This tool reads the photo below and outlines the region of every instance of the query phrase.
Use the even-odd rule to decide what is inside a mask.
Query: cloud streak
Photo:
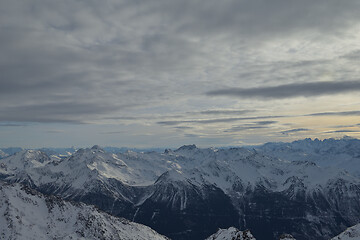
[[[210,124],[223,123],[227,123],[239,121],[248,120],[270,119],[277,118],[282,118],[287,116],[258,116],[254,117],[248,117],[228,118],[224,118],[210,119],[190,120],[184,120],[166,121],[162,121],[156,122],[161,125],[171,126],[176,125],[189,123],[200,124]]]
[[[310,129],[304,128],[298,128],[296,129],[292,129],[284,131],[281,131],[282,134],[287,135],[294,133],[308,131],[310,131]]]
[[[329,131],[324,132],[326,133],[356,133],[360,132],[359,130],[352,130],[344,129],[343,130],[339,130]]]
[[[244,124],[239,126],[235,126],[231,128],[224,131],[225,132],[237,132],[251,130],[263,129],[267,129],[271,127],[268,125],[271,125],[277,123],[277,121],[258,121],[260,122],[256,122],[249,124]]]
[[[360,111],[341,111],[337,112],[323,112],[308,114],[304,116],[358,116],[360,115]]]
[[[101,114],[105,114],[117,110],[127,108],[132,106],[120,105],[103,105],[103,103],[91,102],[84,103],[80,102],[60,102],[56,103],[52,102],[53,103],[39,104],[29,104],[18,106],[6,107],[1,110],[4,110],[0,112],[0,121],[11,122],[27,122],[50,123],[73,123],[80,124],[85,123],[88,119],[101,118]]]
[[[221,110],[207,110],[198,112],[199,114],[208,115],[241,115],[253,112],[255,112],[255,110],[232,110],[225,109]]]
[[[268,99],[280,99],[298,97],[314,97],[318,96],[345,93],[356,92],[360,92],[360,81],[348,81],[346,82],[321,82],[301,83],[297,83],[287,84],[275,86],[266,87],[244,88],[228,88],[211,91],[205,93],[209,96],[224,96],[245,98]]]

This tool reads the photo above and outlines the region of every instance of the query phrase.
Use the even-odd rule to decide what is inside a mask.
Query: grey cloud
[[[178,126],[173,128],[183,130],[186,129],[193,129],[193,127],[185,126]]]
[[[87,102],[89,103],[71,102],[57,102],[59,103],[35,104],[29,104],[18,106],[7,107],[2,109],[3,111],[0,112],[0,121],[11,122],[11,121],[18,122],[40,122],[47,123],[45,122],[72,123],[84,123],[88,117],[95,117],[119,109],[129,107],[125,105],[111,105],[107,106],[100,103],[96,103]]]
[[[225,132],[236,132],[248,130],[261,129],[266,129],[271,127],[267,126],[276,123],[278,122],[276,121],[259,121],[257,122],[256,122],[248,124],[244,124],[240,126],[235,126],[231,128],[224,131]]]
[[[191,138],[196,138],[201,137],[201,135],[195,134],[184,134],[184,137]]]
[[[360,115],[360,111],[345,111],[341,112],[324,112],[314,113],[302,115],[284,115],[264,116],[244,117],[222,118],[207,119],[185,120],[176,120],[162,121],[158,121],[157,124],[168,126],[174,126],[184,124],[202,124],[207,125],[205,124],[222,123],[228,123],[232,122],[250,120],[269,119],[273,119],[289,117],[289,118],[294,117],[299,117],[306,116],[304,117],[317,116],[355,116]],[[259,121],[254,123],[254,124],[261,125],[268,125],[273,124],[278,122],[276,121]],[[298,129],[293,129],[296,130],[304,130],[302,131],[309,130],[309,129],[304,128],[300,128]],[[181,126],[177,128],[181,128],[186,127],[188,126]]]
[[[247,120],[268,119],[275,118],[282,118],[287,116],[258,116],[256,117],[247,117],[229,118],[225,118],[211,119],[191,120],[186,120],[166,121],[162,121],[156,122],[161,125],[166,125],[170,126],[175,125],[190,123],[200,124],[204,124],[223,123],[234,122],[238,121]]]
[[[21,123],[9,122],[0,122],[0,127],[19,127],[28,126],[28,124]]]
[[[360,115],[360,111],[342,111],[338,112],[325,112],[315,113],[304,115],[307,116],[356,116]]]
[[[360,131],[352,130],[343,129],[343,130],[328,131],[324,133],[355,133],[360,132]]]
[[[104,119],[113,120],[134,120],[143,119],[143,117],[129,117],[123,116],[125,117],[104,117]]]
[[[344,82],[322,82],[300,83],[287,84],[283,85],[266,87],[246,88],[230,88],[211,91],[206,93],[209,96],[232,96],[246,98],[262,98],[267,99],[271,98],[275,99],[279,99],[295,97],[308,97],[324,95],[344,93],[351,92],[360,92],[360,81],[346,81]]]
[[[286,135],[293,133],[306,131],[310,131],[310,129],[304,128],[298,128],[296,129],[292,129],[280,132],[283,134]]]
[[[358,125],[356,124],[354,125],[341,125],[331,126],[329,127],[336,128],[343,128],[354,127]]]
[[[359,6],[359,2],[351,1],[341,4],[334,0],[326,1],[325,0],[315,1],[306,0],[300,2],[296,1],[276,0],[271,2],[264,0],[250,0],[240,1],[232,0],[219,2],[214,0],[206,1],[189,1],[172,2],[162,1],[157,1],[156,7],[159,11],[163,11],[166,18],[169,22],[178,21],[178,31],[203,34],[216,33],[220,32],[225,33],[232,31],[240,35],[253,37],[258,36],[266,36],[270,34],[275,37],[285,32],[290,33],[303,30],[315,30],[324,32],[328,32],[343,28],[349,27],[354,20],[359,18],[356,10]],[[343,20],[348,18],[348,22]]]
[[[258,121],[260,122],[255,122],[255,124],[260,125],[269,125],[279,122],[277,121]]]
[[[237,127],[233,127],[224,131],[225,132],[237,132],[249,130],[260,129],[266,129],[270,127],[264,126],[235,126]]]
[[[359,60],[360,58],[360,50],[355,50],[342,56],[342,58],[348,59],[351,60]]]
[[[221,110],[207,110],[198,112],[199,114],[210,115],[240,115],[248,113],[255,112],[255,110],[232,110],[225,109]]]
[[[62,130],[48,130],[45,132],[50,133],[54,133],[55,134],[60,133],[64,133],[64,131]]]
[[[190,63],[189,58],[196,51],[189,45],[187,40],[159,31],[150,30],[150,25],[157,25],[157,19],[138,20],[128,21],[136,15],[137,4],[134,5],[131,1],[118,2],[108,1],[104,4],[69,1],[61,2],[31,1],[1,2],[0,7],[3,11],[0,17],[0,27],[2,31],[0,38],[0,71],[3,75],[0,79],[0,107],[4,113],[0,120],[7,119],[23,121],[56,121],[56,119],[73,122],[89,120],[84,118],[79,119],[80,114],[71,107],[66,111],[67,103],[58,107],[63,114],[67,115],[66,119],[48,116],[54,112],[49,107],[46,113],[44,105],[41,111],[36,112],[37,116],[29,117],[27,113],[31,111],[32,107],[26,109],[17,107],[30,101],[33,107],[47,102],[95,102],[103,107],[83,110],[93,112],[84,116],[90,117],[98,114],[119,115],[122,109],[117,107],[119,102],[125,105],[134,106],[139,103],[144,107],[155,102],[161,102],[166,92],[162,80],[157,80],[159,72],[163,72],[176,67],[187,68]],[[122,24],[131,22],[130,31]],[[114,112],[105,110],[111,108]],[[136,26],[138,23],[144,27]],[[15,113],[16,108],[20,110]]]
[[[284,115],[264,116],[244,117],[222,118],[207,119],[185,120],[176,120],[162,121],[158,121],[157,124],[168,126],[174,126],[182,124],[205,124],[222,123],[226,123],[239,121],[250,120],[269,119],[273,119],[289,117],[289,118],[294,117],[308,117],[315,116],[313,117],[320,116],[356,116],[360,115],[360,111],[345,111],[341,112],[324,112],[314,113],[302,115]],[[261,125],[267,125],[272,124],[278,122],[276,121],[259,121],[254,123]],[[300,128],[301,131],[301,129],[305,130],[305,128]]]
[[[107,117],[103,117],[103,119],[110,120],[149,120],[160,119],[164,119],[181,118],[185,116],[183,115],[169,115],[153,114],[151,114],[149,115],[128,116],[117,116]],[[135,104],[134,106],[136,106]]]
[[[127,132],[125,131],[109,131],[107,132],[101,132],[101,134],[108,134],[112,135],[113,134],[123,134]]]

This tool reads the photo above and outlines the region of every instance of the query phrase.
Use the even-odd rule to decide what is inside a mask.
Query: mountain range
[[[21,183],[48,196],[56,196],[67,201],[80,202],[93,205],[113,216],[121,217],[143,224],[172,239],[204,239],[215,233],[220,228],[250,229],[255,239],[278,239],[285,233],[290,234],[299,240],[306,239],[329,239],[339,234],[347,228],[360,222],[360,140],[344,138],[340,139],[313,140],[308,139],[287,143],[270,143],[252,148],[199,148],[194,145],[186,145],[174,150],[167,149],[163,152],[134,152],[130,151],[119,153],[108,152],[98,146],[78,150],[67,157],[56,155],[50,155],[38,150],[23,150],[0,160],[0,179],[10,183]]]

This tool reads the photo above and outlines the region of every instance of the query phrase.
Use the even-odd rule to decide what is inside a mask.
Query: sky
[[[308,137],[320,139],[345,136],[360,138],[360,0],[315,0],[201,0],[125,0],[0,0],[0,147],[80,147],[93,145],[139,147],[177,147],[187,143],[202,146],[233,146],[259,144],[271,141],[291,141]]]

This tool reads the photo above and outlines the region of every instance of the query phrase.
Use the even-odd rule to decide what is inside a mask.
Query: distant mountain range
[[[166,150],[162,152],[135,152],[131,151],[115,153],[106,151],[98,146],[78,150],[65,156],[61,154],[48,154],[39,150],[23,150],[0,160],[0,178],[4,181],[12,183],[21,183],[44,194],[57,196],[63,199],[94,205],[111,215],[144,224],[173,239],[204,239],[217,232],[219,228],[226,229],[230,227],[241,229],[250,229],[254,237],[259,240],[278,239],[286,233],[299,240],[306,239],[329,239],[339,234],[347,228],[360,222],[360,140],[344,138],[339,140],[329,139],[323,141],[307,139],[290,143],[270,143],[254,148],[226,148],[222,149],[210,148],[202,149],[192,145],[183,146],[175,150]]]
[[[11,147],[9,148],[0,148],[0,159],[14,154],[23,150],[38,150],[43,152],[50,156],[51,155],[56,155],[61,157],[65,157],[70,155],[77,151],[79,148],[74,147],[66,148],[45,148],[29,149],[25,149],[17,147]],[[128,151],[139,152],[162,152],[166,149],[162,148],[138,148],[116,147],[105,147],[103,148],[106,152],[111,153],[123,153]]]

